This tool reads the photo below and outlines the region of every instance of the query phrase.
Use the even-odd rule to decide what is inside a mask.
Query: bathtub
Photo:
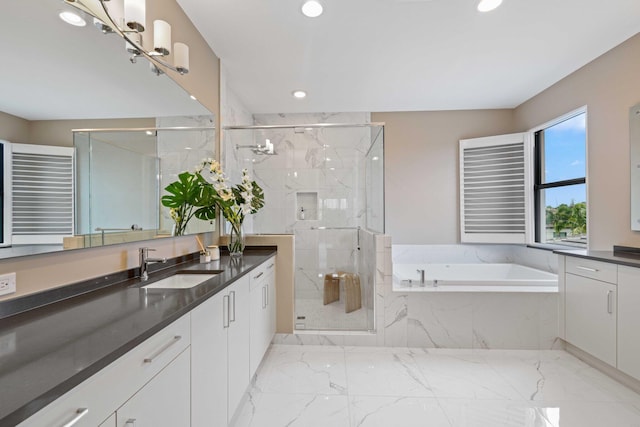
[[[399,264],[393,263],[393,292],[517,292],[558,293],[557,275],[552,273],[516,264],[490,264],[486,263],[466,264]],[[422,270],[424,270],[424,283],[421,283]]]

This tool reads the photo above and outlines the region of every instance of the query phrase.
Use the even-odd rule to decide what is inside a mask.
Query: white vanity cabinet
[[[190,328],[190,316],[187,314],[151,337],[32,416],[18,426],[23,427],[56,427],[60,426],[93,427],[100,425],[111,427],[110,421],[117,410],[144,387],[160,377],[161,372],[179,355],[186,353],[186,359],[189,360]],[[182,382],[167,385],[169,390],[177,390]],[[182,375],[189,379],[189,365]],[[169,384],[166,380],[162,384]],[[189,391],[187,387],[187,399]]]
[[[257,268],[251,273],[250,280],[251,328],[250,351],[250,376],[253,377],[263,358],[275,334],[276,322],[275,269],[275,257],[272,257]]]
[[[98,426],[99,427],[117,427],[116,424],[116,415],[114,412],[110,417]]]
[[[627,374],[637,379],[640,379],[640,269],[631,267],[619,266],[618,273],[618,369]]]
[[[229,298],[228,293],[222,292],[214,296],[196,308],[191,312],[192,320],[192,369],[191,374],[192,416],[192,427],[221,426],[226,426],[228,421],[228,403],[227,399],[228,387],[227,370],[228,360],[227,329],[229,325],[228,318]]]
[[[192,427],[226,426],[231,420],[250,382],[249,365],[250,308],[249,303],[249,276],[243,276],[232,285],[192,310],[192,354],[191,369]]]
[[[617,317],[616,313],[617,271],[617,265],[586,259],[569,257],[566,261],[565,292],[565,333],[566,341],[585,351],[612,366],[616,367],[616,329]]]
[[[190,350],[186,349],[165,367],[149,382],[116,411],[117,427],[168,426],[190,426]]]

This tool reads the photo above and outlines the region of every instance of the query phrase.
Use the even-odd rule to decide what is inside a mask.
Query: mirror
[[[630,108],[629,115],[630,154],[630,185],[631,225],[631,230],[640,231],[640,103]]]
[[[75,27],[60,20],[57,14],[69,6],[60,1],[46,0],[26,0],[17,2],[4,2],[0,16],[0,43],[6,65],[0,69],[0,139],[13,143],[73,147],[73,129],[138,128],[166,128],[184,126],[213,127],[213,115],[195,100],[167,75],[156,76],[151,72],[149,63],[143,58],[132,64],[123,39],[116,35],[103,35],[86,16],[87,26]],[[165,182],[171,182],[174,172],[192,168],[204,155],[194,152],[196,162],[181,152],[166,153],[166,158],[160,160],[161,177],[152,205],[158,205],[157,199]],[[61,250],[62,244],[23,245],[0,249],[0,258]],[[155,138],[191,142],[190,137],[167,132],[156,132]],[[211,129],[207,135],[199,134],[200,139],[205,138],[204,147],[213,156],[214,135]],[[171,230],[162,222],[160,212],[153,212],[164,235]],[[128,141],[120,136],[118,144],[136,144],[137,136]],[[136,223],[133,218],[130,223],[104,228],[126,228]],[[102,212],[107,217],[117,217],[117,212]],[[117,169],[104,175],[118,174]],[[109,186],[103,183],[102,187],[110,191]],[[101,224],[92,224],[94,231]],[[149,239],[147,233],[139,239]],[[175,164],[172,169],[169,164],[172,160]],[[114,240],[110,243],[118,243],[123,240]],[[102,209],[109,209],[107,202]],[[170,142],[165,142],[165,151]]]

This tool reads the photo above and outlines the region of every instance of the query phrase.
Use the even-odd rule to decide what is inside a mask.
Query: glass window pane
[[[542,182],[546,183],[586,177],[586,114],[582,113],[569,119],[548,128],[543,131],[544,145]]]
[[[541,231],[541,242],[574,245],[583,247],[587,244],[586,205],[586,184],[580,184],[540,190],[541,221],[544,227]]]

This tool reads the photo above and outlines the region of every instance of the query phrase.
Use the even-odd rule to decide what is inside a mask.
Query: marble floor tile
[[[346,427],[350,426],[347,396],[336,396],[305,394],[262,393],[252,402],[248,402],[238,415],[234,427]]]
[[[255,387],[265,393],[293,393],[316,394],[329,394],[346,395],[346,372],[344,351],[340,351],[320,349],[314,346],[281,346],[272,350],[256,377]]]
[[[387,397],[353,396],[349,399],[350,408],[351,426],[366,427],[388,427],[392,426],[413,427],[451,427],[450,420],[435,398],[405,397]]]
[[[459,399],[437,399],[447,415],[452,426],[459,427],[602,427],[636,427],[640,425],[640,412],[629,404],[614,402],[542,402],[508,401],[483,401]]]
[[[349,395],[374,396],[409,396],[434,397],[433,392],[411,356],[402,352],[388,351],[378,351],[374,348],[366,352],[366,348],[348,351],[345,355],[349,388]]]
[[[439,397],[481,399],[503,399],[507,400],[522,399],[521,394],[503,378],[497,374],[495,370],[486,360],[483,354],[465,351],[457,354],[453,352],[437,352],[414,356],[417,365],[423,374],[435,395]]]
[[[492,355],[488,362],[502,378],[514,387],[522,396],[525,400],[536,401],[599,401],[606,402],[621,401],[634,402],[640,398],[637,394],[564,351],[553,351],[534,354],[527,352],[519,356],[517,351],[500,358],[500,353]]]
[[[299,345],[272,345],[266,355],[243,407],[239,409],[234,427],[377,427],[411,427],[415,426],[444,427],[640,427],[640,395],[627,388],[564,351],[451,349],[331,346]]]

